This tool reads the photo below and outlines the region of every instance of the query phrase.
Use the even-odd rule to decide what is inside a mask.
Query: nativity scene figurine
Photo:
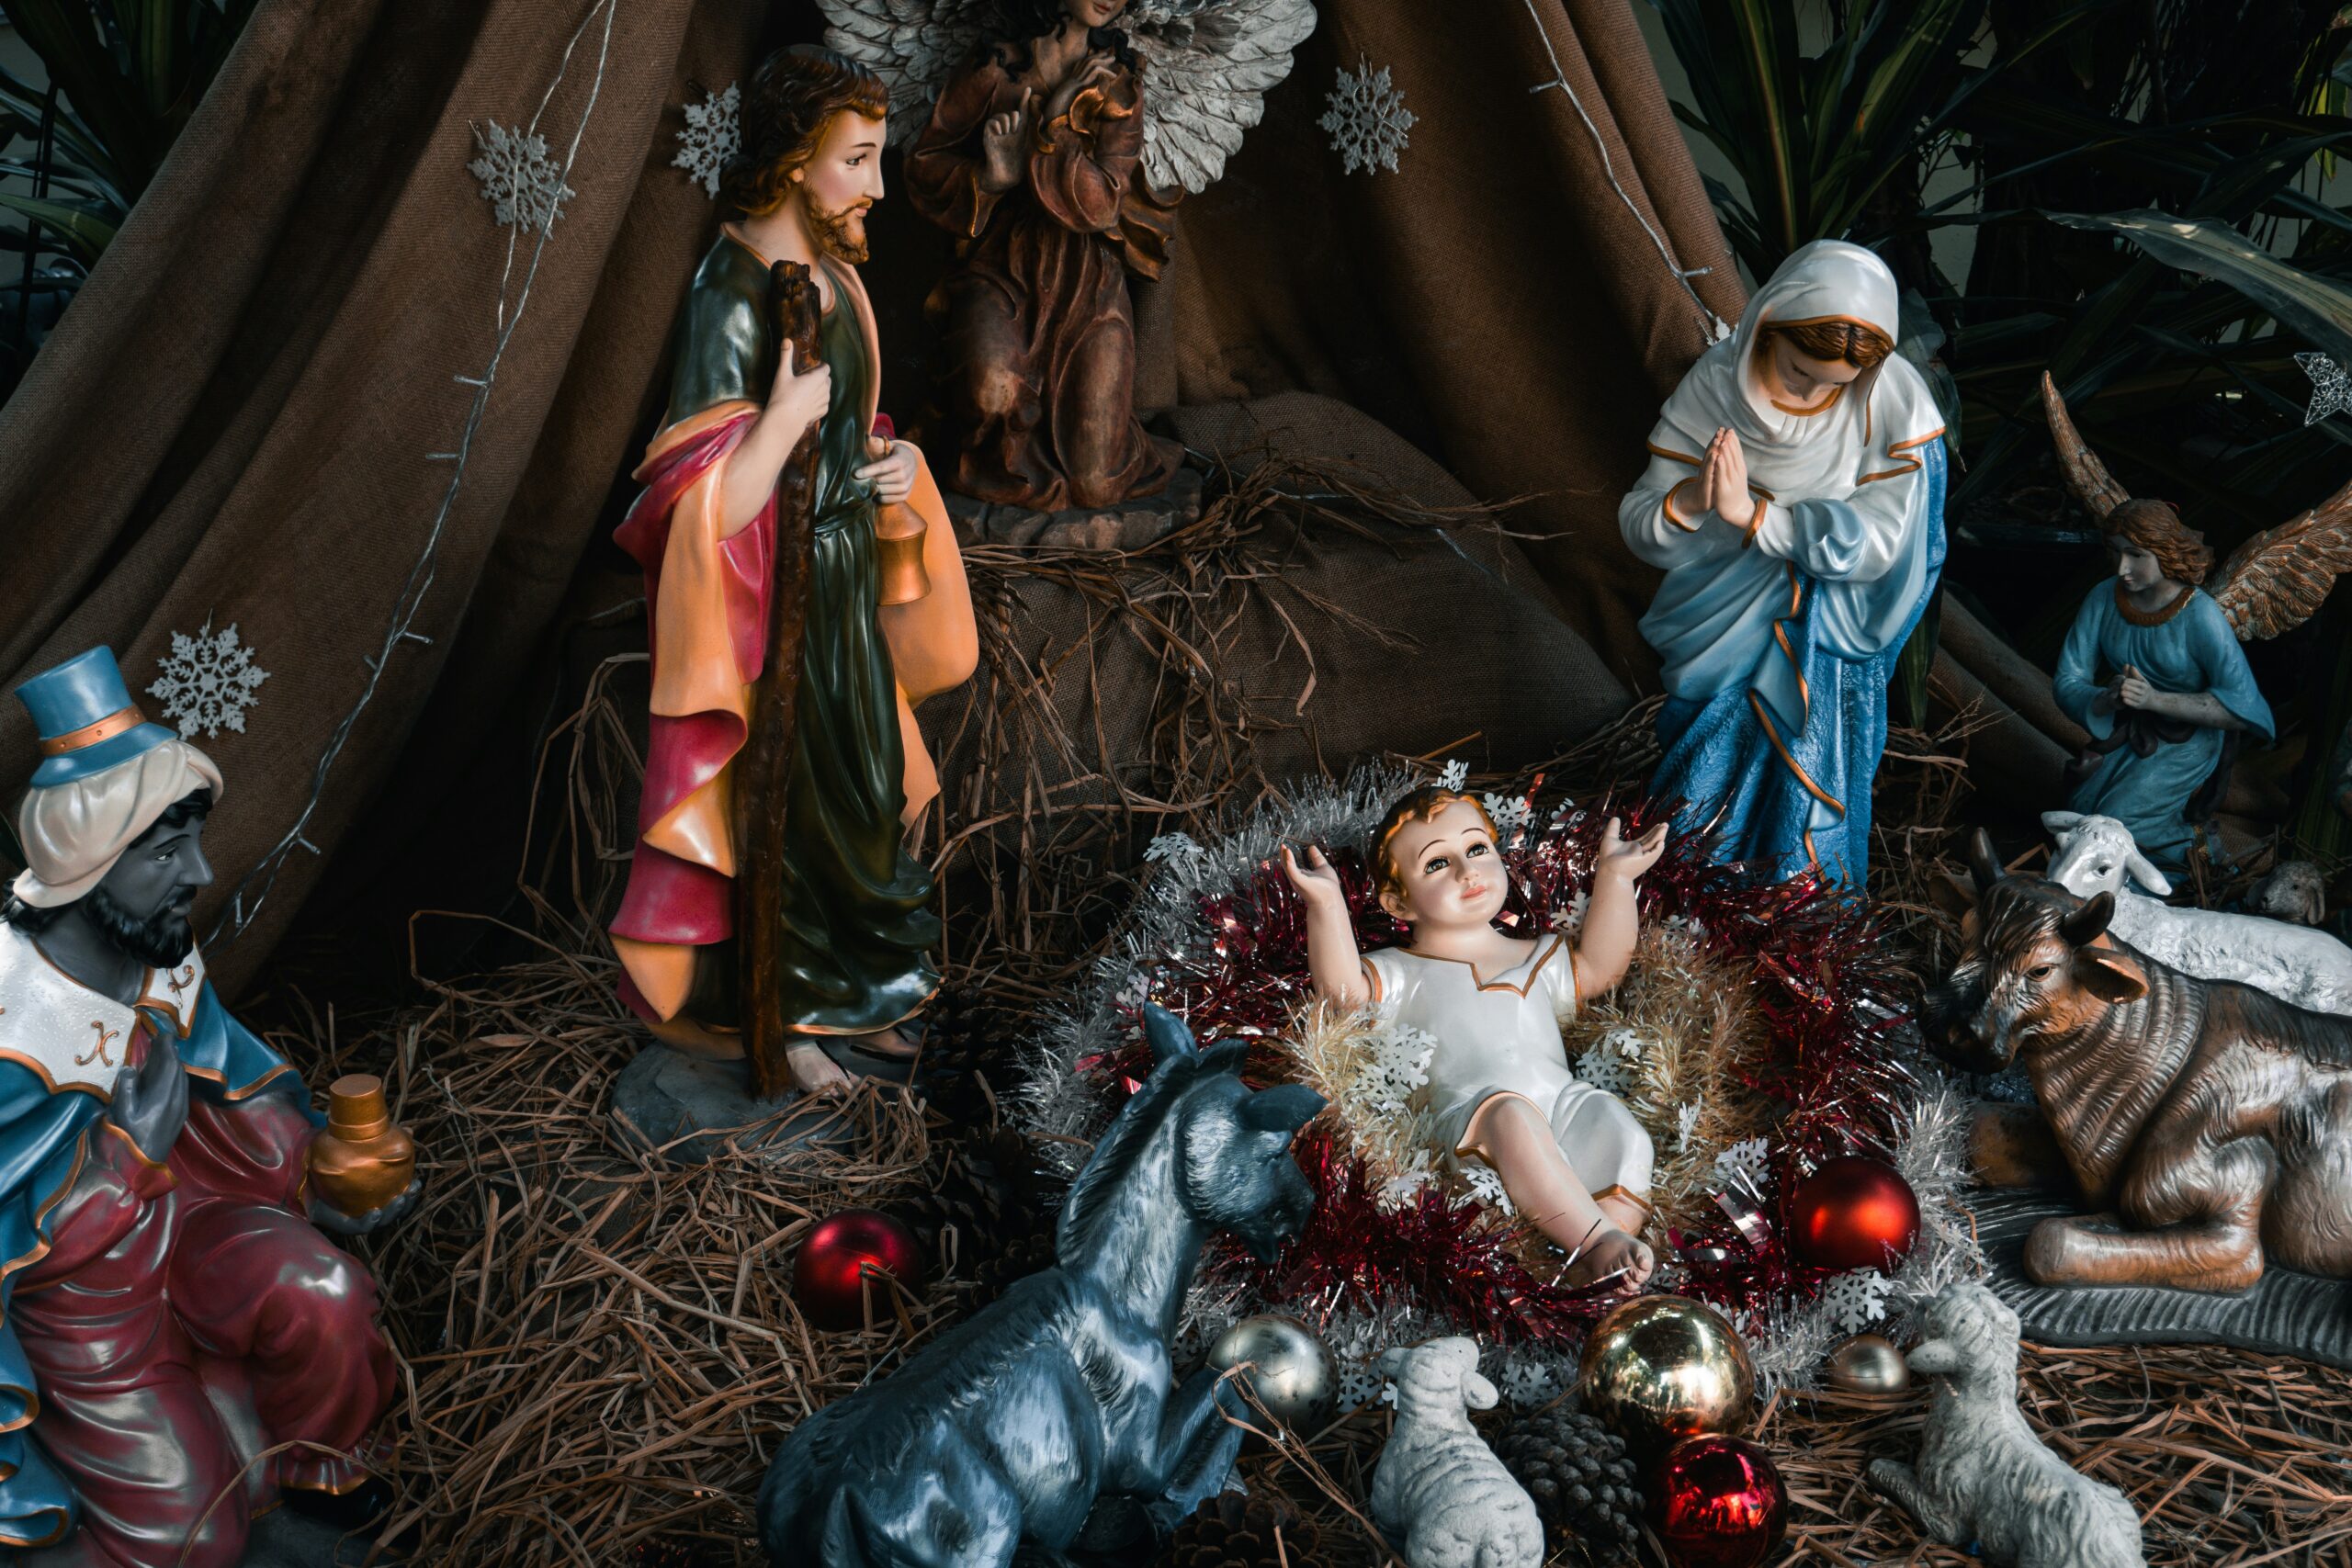
[[[1837,882],[1860,889],[1867,871],[1871,784],[1887,736],[1887,682],[1932,592],[1943,561],[1944,423],[1923,377],[1894,351],[1900,310],[1896,279],[1880,257],[1853,243],[1824,239],[1794,251],[1750,301],[1733,333],[1706,351],[1668,399],[1648,442],[1649,464],[1619,509],[1621,530],[1634,554],[1667,574],[1639,628],[1661,658],[1668,698],[1657,722],[1665,754],[1651,783],[1654,795],[1685,801],[1678,829],[1712,829],[1720,858],[1752,863],[1776,878],[1814,864]]]
[[[1308,954],[1317,997],[1345,1008],[1365,1007],[1434,1037],[1423,1100],[1439,1156],[1449,1161],[1474,1160],[1494,1172],[1511,1205],[1568,1257],[1567,1279],[1640,1287],[1655,1270],[1655,1253],[1640,1237],[1650,1215],[1654,1152],[1649,1135],[1622,1100],[1575,1076],[1560,1025],[1615,987],[1629,969],[1637,936],[1635,882],[1664,852],[1666,823],[1628,842],[1609,820],[1596,859],[1589,905],[1576,940],[1555,933],[1532,940],[1508,934],[1496,925],[1510,889],[1494,822],[1478,799],[1433,785],[1409,793],[1392,806],[1374,831],[1371,856],[1381,908],[1411,929],[1406,944],[1359,953],[1338,874],[1320,849],[1283,850],[1283,870],[1306,908]]]
[[[720,191],[732,212],[697,270],[680,320],[668,412],[635,476],[646,486],[616,535],[646,572],[653,682],[645,783],[628,889],[611,931],[623,968],[622,997],[661,1039],[692,1052],[748,1057],[758,1092],[842,1089],[852,1075],[910,1058],[910,1023],[938,988],[931,953],[941,935],[931,872],[908,850],[907,830],[938,790],[911,705],[969,678],[978,649],[961,558],[922,452],[878,425],[879,357],[874,314],[854,266],[867,257],[865,214],[885,194],[879,164],[891,104],[879,76],[832,51],[803,45],[766,60],[743,96],[743,145]]]
[[[98,647],[32,678],[17,691],[38,728],[43,757],[16,818],[27,862],[0,908],[0,1251],[9,1261],[0,1275],[0,1540],[22,1563],[120,1568],[234,1568],[246,1562],[250,1520],[283,1501],[357,1525],[372,1491],[370,1437],[397,1387],[393,1350],[375,1321],[378,1292],[367,1269],[331,1240],[380,1231],[413,1208],[421,1185],[321,1184],[311,1168],[322,1125],[294,1066],[230,1014],[209,982],[189,911],[213,875],[202,843],[207,818],[225,795],[221,772],[204,752],[141,714],[108,649]],[[325,1200],[364,1191],[353,1213]]]
[[[1310,0],[822,0],[831,45],[890,81],[895,140],[906,141],[905,177],[913,206],[956,238],[958,261],[931,301],[944,330],[939,389],[955,455],[949,487],[977,500],[1043,511],[1102,507],[1159,492],[1181,461],[1176,444],[1148,434],[1135,413],[1136,331],[1129,277],[1158,278],[1167,263],[1177,201],[1215,183],[1316,20]]]
[[[2115,576],[2086,597],[2061,652],[2054,685],[2059,705],[2092,737],[2069,771],[2068,813],[2114,818],[2156,869],[2177,872],[2222,796],[2243,736],[2274,739],[2276,724],[2240,646],[2243,640],[2274,637],[2301,624],[2318,609],[2340,572],[2352,568],[2352,482],[2310,511],[2251,538],[2233,555],[2216,586],[2206,588],[2213,554],[2168,502],[2130,497],[2083,442],[2047,373],[2041,383],[2045,412],[2069,484],[2105,536],[2117,563]]]

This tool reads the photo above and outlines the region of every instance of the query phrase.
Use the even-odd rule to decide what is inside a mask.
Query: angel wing
[[[994,0],[817,0],[827,21],[826,46],[874,70],[887,85],[891,98],[888,141],[896,146],[910,140],[925,126],[939,91],[953,69],[979,48],[996,14]]]
[[[2100,459],[2084,444],[2050,375],[2045,371],[2041,378],[2041,396],[2053,443],[2071,488],[2095,521],[2104,519],[2116,506],[2132,498],[2112,478]]]
[[[2211,592],[2241,640],[2267,639],[2297,626],[2319,608],[2338,575],[2352,570],[2352,481],[2324,502],[2290,521],[2252,536],[2231,556]],[[2095,519],[2102,519],[2130,496],[2082,441],[2048,373],[2041,379],[2043,403],[2056,448],[2070,485]]]
[[[1225,163],[1263,115],[1263,95],[1290,73],[1293,49],[1313,30],[1317,17],[1311,0],[1136,0],[1121,22],[1145,68],[1143,168],[1152,189],[1201,193],[1220,177]],[[846,0],[825,0],[829,10]]]
[[[2274,637],[2300,625],[2319,608],[2338,575],[2352,570],[2352,481],[2316,506],[2290,521],[2252,536],[2231,556],[2223,570],[2223,582],[2212,592],[2241,640]]]

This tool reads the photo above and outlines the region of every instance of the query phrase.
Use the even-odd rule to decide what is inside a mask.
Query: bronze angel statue
[[[933,297],[946,327],[941,376],[954,489],[981,501],[1044,510],[1104,506],[1160,491],[1180,461],[1177,448],[1147,434],[1134,412],[1135,332],[1127,274],[1155,278],[1165,265],[1175,202],[1215,183],[1316,21],[1311,0],[821,0],[830,47],[873,68],[890,85],[892,142],[906,141],[905,178],[912,205],[957,238],[960,265]]]
[[[2219,801],[2241,735],[2275,739],[2274,722],[2239,643],[2275,637],[2301,624],[2319,608],[2337,575],[2352,568],[2352,482],[2298,517],[2252,536],[2228,559],[2217,586],[2206,587],[2213,553],[2168,502],[2130,497],[2083,442],[2047,373],[2041,387],[2049,423],[2068,482],[2107,539],[2116,559],[2116,575],[2085,600],[2064,645],[2054,683],[2058,703],[2093,739],[2070,773],[2069,810],[2114,818],[2128,828],[2144,855],[2163,870],[2179,870],[2195,831]]]

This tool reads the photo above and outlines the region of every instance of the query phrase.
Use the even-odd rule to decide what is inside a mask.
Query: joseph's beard
[[[101,888],[94,888],[85,897],[89,918],[112,944],[153,968],[167,968],[182,963],[196,945],[192,925],[186,909],[168,906],[143,919],[132,913]]]
[[[814,239],[823,253],[851,265],[864,264],[870,254],[862,217],[869,204],[856,201],[831,213],[822,209],[811,196],[802,196],[803,215]]]

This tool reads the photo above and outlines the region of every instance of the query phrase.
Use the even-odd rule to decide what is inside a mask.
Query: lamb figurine
[[[1375,1469],[1370,1499],[1375,1523],[1403,1548],[1408,1568],[1540,1568],[1544,1556],[1544,1533],[1535,1505],[1473,1427],[1466,1411],[1494,1408],[1499,1397],[1494,1383],[1477,1372],[1478,1349],[1471,1338],[1453,1337],[1383,1353],[1379,1370],[1396,1382],[1396,1421]]]
[[[2041,818],[2057,843],[2048,877],[2082,898],[2105,891],[2115,896],[2115,910],[2108,930],[2115,939],[2147,956],[2198,978],[2238,981],[2309,1010],[2352,1015],[2352,949],[2325,932],[2259,916],[2173,908],[2160,900],[2172,890],[2168,879],[2145,859],[2121,821],[2103,816],[2051,810]]]
[[[1975,1541],[1986,1561],[2023,1568],[2145,1568],[2139,1517],[2119,1490],[2077,1473],[2038,1439],[2017,1406],[2019,1319],[1989,1289],[1966,1280],[1945,1287],[1924,1313],[1927,1337],[1905,1359],[1914,1373],[1936,1376],[1917,1469],[1886,1458],[1871,1461],[1867,1480],[1872,1490],[1910,1512],[1936,1540],[1964,1550]]]

